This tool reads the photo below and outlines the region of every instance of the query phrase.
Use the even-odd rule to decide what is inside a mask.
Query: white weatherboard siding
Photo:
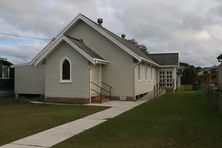
[[[25,66],[21,66],[15,67],[15,94],[44,94],[45,92],[45,69],[44,65],[35,67],[28,65],[23,65]]]
[[[46,69],[45,76],[46,74],[45,95],[47,97],[61,97],[82,98],[89,98],[89,64],[87,60],[79,53],[65,42],[62,42],[49,56],[46,61]],[[72,73],[71,77],[72,81],[71,83],[61,83],[60,80],[60,63],[62,59],[62,58],[67,57],[70,59],[72,67]]]
[[[95,30],[83,22],[81,20],[73,29],[69,31],[68,35],[72,36],[76,38],[83,39],[84,43],[93,49],[100,55],[104,58],[110,62],[107,66],[103,66],[102,71],[102,81],[112,86],[112,96],[134,96],[133,91],[133,58],[128,54],[109,40],[103,36]]]
[[[157,70],[156,68],[149,65],[147,65],[147,81],[145,75],[146,74],[145,69],[146,71],[146,64],[142,64],[144,63],[140,64],[140,81],[138,78],[138,65],[135,66],[135,71],[134,69],[135,77],[135,95],[138,95],[146,93],[152,91],[154,87],[157,82]]]
[[[100,66],[102,65],[94,65],[96,66],[91,66],[91,70],[90,75],[91,80],[90,81],[95,83],[100,86],[101,82],[100,84],[101,80],[99,79],[101,79],[100,72]],[[98,92],[100,92],[100,88],[91,83],[90,86],[90,88],[97,91]],[[99,95],[100,94],[98,94],[95,92],[91,90],[91,97]]]

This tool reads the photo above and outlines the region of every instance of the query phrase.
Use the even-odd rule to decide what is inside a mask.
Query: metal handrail
[[[111,88],[113,87],[111,86],[106,83],[102,81],[101,82],[101,83]]]
[[[158,84],[154,85],[154,98],[158,97],[162,92],[165,88],[165,83],[156,83]]]
[[[101,95],[101,93],[91,88],[91,90],[95,92],[100,95]]]
[[[101,80],[101,84],[105,84],[103,85],[108,86],[109,90],[108,94],[109,92],[109,98],[111,98],[111,95],[112,87],[106,83],[102,81]]]
[[[100,83],[104,84],[109,87],[109,90],[106,89],[93,82],[90,82],[99,88],[101,90],[103,90],[109,94],[109,98],[111,98],[111,88],[113,88],[109,85],[103,82]],[[98,93],[100,96],[100,98],[102,94],[100,91],[100,94],[97,90],[96,93]],[[90,89],[94,91],[96,90]]]
[[[110,91],[106,89],[93,82],[90,82],[95,85],[101,89],[107,92],[108,92]]]
[[[172,86],[168,86],[165,84],[167,84],[166,80],[168,79],[164,79],[164,82],[158,82],[158,83],[154,85],[154,98],[158,97],[162,92],[164,89],[169,88],[174,88],[175,86],[174,81],[175,83],[174,79],[169,79],[167,80],[172,80],[171,84],[172,82]]]

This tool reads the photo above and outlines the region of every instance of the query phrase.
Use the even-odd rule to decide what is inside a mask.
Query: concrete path
[[[30,136],[24,138],[10,143],[2,146],[0,147],[3,148],[47,148],[57,144],[65,140],[86,130],[96,126],[106,121],[110,118],[113,118],[137,106],[153,98],[153,94],[148,94],[148,95],[144,97],[144,98],[134,102],[128,101],[112,101],[106,102],[102,104],[89,104],[87,105],[102,106],[110,106],[111,108],[105,110],[85,117],[65,124],[59,126]]]

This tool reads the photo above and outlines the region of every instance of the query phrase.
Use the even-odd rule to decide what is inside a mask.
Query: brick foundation
[[[111,95],[110,100],[120,100],[120,97],[118,96],[112,96]]]
[[[52,97],[46,96],[45,99],[46,102],[50,102],[65,103],[83,104],[86,104],[90,102],[90,100],[87,98],[80,98],[64,97]],[[102,99],[101,101],[100,96],[95,96],[91,98],[91,101],[93,103],[102,103],[106,102],[110,100],[120,100],[120,96],[111,96],[111,98],[103,96],[102,95]],[[134,97],[130,96],[127,96],[125,101],[135,101]]]
[[[126,101],[137,101],[133,98],[135,97],[129,96],[127,96]]]
[[[105,96],[95,96],[91,97],[91,103],[102,103],[106,102],[110,100],[109,97]]]
[[[50,97],[46,96],[45,99],[46,102],[52,102],[67,103],[81,104],[85,104],[89,103],[89,99],[87,98],[78,98],[64,97]]]

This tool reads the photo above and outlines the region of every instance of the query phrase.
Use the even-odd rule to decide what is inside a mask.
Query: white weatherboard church
[[[179,65],[179,57],[178,53],[146,54],[126,40],[124,36],[120,37],[116,35],[102,26],[103,20],[99,18],[97,23],[93,21],[80,13],[71,23],[62,30],[60,34],[45,47],[40,53],[35,56],[33,60],[26,64],[14,65],[15,69],[15,93],[17,96],[21,94],[39,94],[44,95],[46,101],[55,102],[87,103],[94,102],[103,102],[109,100],[135,100],[144,94],[152,92],[154,87],[158,83],[164,83],[166,87],[174,90],[180,86],[180,77],[177,72]]]

